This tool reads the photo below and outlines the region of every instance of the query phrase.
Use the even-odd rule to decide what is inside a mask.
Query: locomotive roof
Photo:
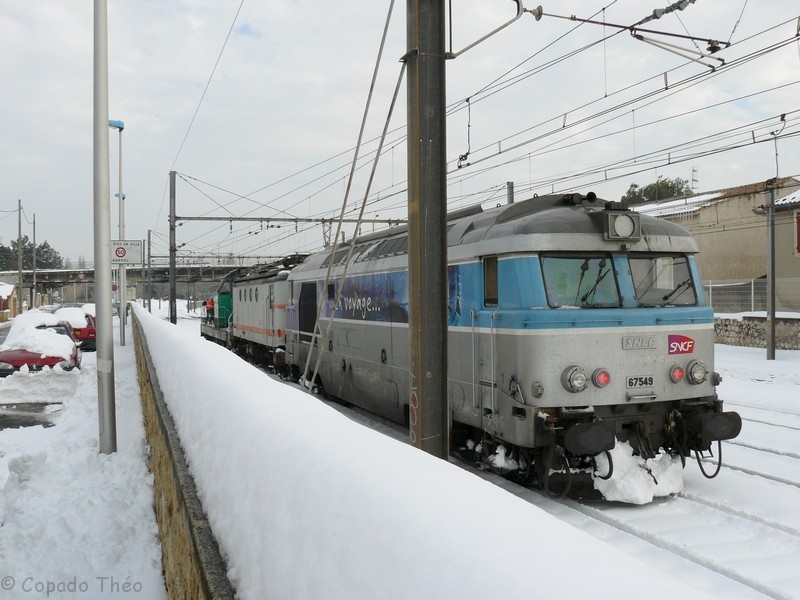
[[[268,263],[264,263],[242,268],[233,274],[236,281],[250,281],[266,279],[279,280],[286,279],[290,270],[296,265],[302,262],[308,255],[306,254],[296,254]]]
[[[519,240],[521,244],[520,250],[599,250],[619,249],[621,241],[605,241],[603,234],[603,212],[607,210],[626,210],[621,204],[603,201],[591,193],[584,196],[574,194],[542,196],[489,209],[480,214],[459,219],[449,228],[448,247],[480,241],[503,240],[504,245],[514,244],[513,240]],[[662,251],[697,252],[697,246],[690,233],[682,227],[674,223],[645,215],[640,215],[641,239],[635,242],[625,242],[628,249],[634,251]]]
[[[541,196],[484,210],[474,205],[447,215],[448,253],[452,259],[460,260],[481,255],[539,251],[619,251],[623,243],[627,250],[637,252],[698,252],[696,242],[687,230],[674,223],[646,215],[639,215],[641,238],[637,241],[611,241],[604,238],[603,214],[608,210],[623,211],[628,210],[619,203],[603,201],[591,193],[584,196],[577,194],[560,194]],[[357,238],[353,256],[355,262],[407,254],[408,228],[406,224]],[[331,247],[308,258],[300,269],[325,267],[330,259]],[[349,242],[338,246],[334,258],[334,265],[342,265],[349,249]]]

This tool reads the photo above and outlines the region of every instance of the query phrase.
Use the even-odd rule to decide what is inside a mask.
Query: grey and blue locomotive
[[[607,455],[617,442],[628,442],[637,454],[649,458],[660,451],[682,457],[709,450],[713,442],[737,436],[742,422],[736,413],[724,411],[714,389],[720,380],[714,369],[713,310],[706,305],[695,258],[698,248],[690,234],[681,227],[587,195],[546,195],[485,210],[478,207],[452,214],[448,220],[448,391],[454,441],[478,440],[485,456],[502,446],[521,475],[547,485],[551,472],[591,471],[598,455]],[[281,286],[286,301],[274,305],[285,317],[285,335],[258,341],[279,350],[288,370],[298,376],[317,371],[315,384],[331,395],[392,420],[407,423],[409,383],[407,231],[403,226],[356,239],[345,277],[346,248],[313,254],[267,285]],[[255,288],[256,279],[234,282],[234,331],[250,324],[239,323],[236,287]],[[264,302],[272,302],[274,291],[261,291]]]

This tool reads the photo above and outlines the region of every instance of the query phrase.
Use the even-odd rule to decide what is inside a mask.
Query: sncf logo
[[[688,354],[694,352],[695,342],[691,337],[680,335],[668,335],[668,355],[681,354]]]

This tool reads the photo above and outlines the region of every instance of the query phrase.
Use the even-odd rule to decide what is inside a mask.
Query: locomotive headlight
[[[641,235],[640,224],[640,217],[639,213],[609,211],[606,212],[605,229],[605,238],[608,240],[630,240],[634,241],[640,239]]]
[[[701,361],[693,360],[688,363],[686,370],[686,375],[689,382],[693,384],[700,384],[706,380],[708,372],[705,366]]]
[[[615,235],[619,237],[626,238],[630,237],[635,232],[635,224],[630,215],[621,215],[612,221]]]
[[[602,388],[607,386],[611,381],[611,374],[606,370],[601,368],[595,370],[592,376],[592,383],[597,387]]]
[[[574,393],[580,392],[586,389],[588,378],[586,372],[581,367],[574,365],[565,368],[562,374],[561,379],[563,387],[568,391]]]
[[[670,378],[674,383],[678,383],[684,380],[685,376],[685,370],[678,365],[673,365],[670,369]]]

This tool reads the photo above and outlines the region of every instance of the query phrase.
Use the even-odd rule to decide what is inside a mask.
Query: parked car
[[[86,351],[96,351],[96,330],[95,317],[87,311],[86,306],[63,306],[55,311],[54,315],[61,319],[69,322],[72,326],[78,339],[81,343],[81,350]]]
[[[81,366],[81,355],[80,344],[70,323],[51,313],[35,310],[31,310],[14,318],[7,337],[0,347],[0,377],[4,377],[22,369],[39,372],[45,368],[59,367],[68,371]]]

